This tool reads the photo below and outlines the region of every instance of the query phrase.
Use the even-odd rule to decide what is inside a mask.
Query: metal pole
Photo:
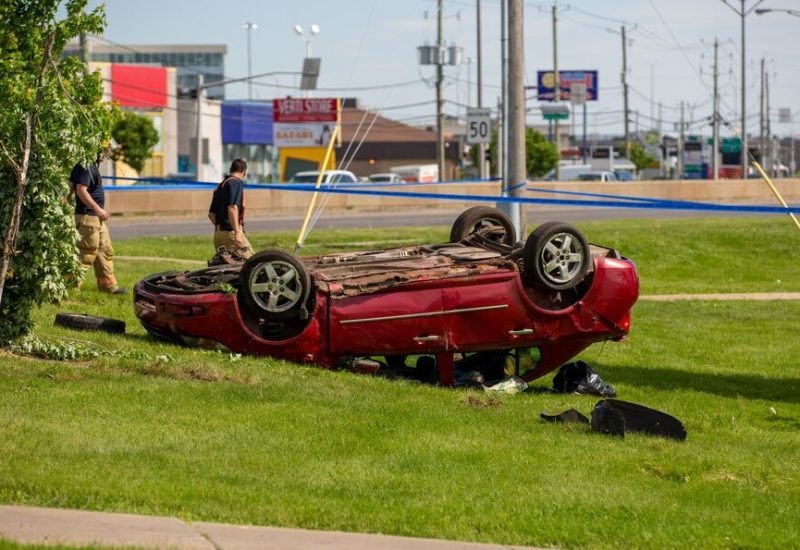
[[[770,119],[769,80],[768,72],[765,72],[764,76],[765,80],[764,84],[765,88],[765,126],[767,145],[766,150],[768,154],[769,163],[767,166],[767,172],[773,177],[775,177],[774,167],[775,169],[775,159],[773,143],[771,131]]]
[[[583,102],[583,106],[582,121],[583,125],[582,140],[582,163],[586,165],[588,152],[587,145],[587,102]]]
[[[202,100],[204,92],[203,80],[204,80],[203,74],[199,73],[197,77],[196,108],[196,114],[197,118],[196,123],[196,146],[195,150],[196,156],[196,177],[197,181],[203,181],[202,174]]]
[[[439,182],[447,179],[445,173],[445,153],[443,129],[443,97],[442,93],[443,77],[443,63],[442,54],[444,46],[443,39],[443,0],[438,0],[437,7],[437,53],[436,86],[437,138],[437,162],[439,174]]]
[[[524,47],[524,0],[510,0],[508,14],[509,39],[508,104],[508,160],[508,176],[506,180],[511,189],[511,197],[523,197],[526,193],[525,184],[527,180],[525,140]],[[513,203],[511,210],[511,218],[515,228],[517,239],[521,239],[525,231],[525,220],[521,213],[521,207],[520,203]]]
[[[507,14],[508,0],[500,0],[501,8],[501,100],[503,132],[502,135],[502,153],[500,163],[501,167],[499,173],[503,179],[503,195],[507,195],[508,190],[507,186],[508,160],[508,56],[508,25]]]
[[[481,18],[481,4],[480,0],[476,0],[477,40],[477,107],[482,107],[482,43]],[[483,179],[487,178],[487,163],[485,159],[486,149],[484,142],[478,145],[478,155],[479,177]]]
[[[715,36],[714,49],[713,89],[713,108],[712,131],[713,135],[712,146],[712,166],[713,180],[717,181],[719,178],[719,150],[720,146],[719,141],[719,103],[718,80],[718,41]]]
[[[746,60],[745,56],[746,46],[745,20],[746,16],[745,7],[745,0],[741,0],[741,98],[741,139],[742,143],[741,160],[741,177],[746,179],[748,168],[748,150],[746,126]]]
[[[251,77],[252,73],[251,56],[251,40],[252,24],[247,22],[247,46],[248,68],[248,99],[252,101],[252,82]]]
[[[684,167],[683,157],[685,140],[684,131],[685,124],[684,121],[684,101],[681,101],[680,106],[680,127],[678,143],[677,174],[677,179],[683,179]]]
[[[762,57],[760,65],[760,97],[759,128],[759,163],[763,165],[765,157],[765,149],[764,142],[765,132],[764,109],[764,82],[765,84],[764,67],[765,59]]]
[[[555,3],[552,7],[553,45],[554,88],[554,94],[553,99],[554,103],[559,103],[561,94],[560,78],[558,66],[557,29],[557,14]],[[561,154],[559,134],[559,121],[556,117],[554,121],[554,140],[558,157],[555,169],[555,177],[556,181],[560,180],[560,174]]]
[[[625,155],[628,160],[630,156],[629,119],[628,85],[627,87],[627,63],[626,32],[624,24],[621,29],[622,43],[622,53],[623,61],[621,78],[623,87],[624,111],[624,137]]]

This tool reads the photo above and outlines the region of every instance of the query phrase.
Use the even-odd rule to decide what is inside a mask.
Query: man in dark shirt
[[[214,238],[215,251],[223,246],[227,252],[234,252],[246,260],[253,255],[254,251],[243,231],[244,215],[244,179],[247,173],[247,163],[242,159],[236,159],[231,163],[230,174],[215,189],[208,215],[215,227]]]
[[[82,267],[86,271],[93,266],[99,290],[113,294],[127,294],[127,289],[118,286],[114,273],[113,260],[114,251],[107,225],[109,215],[105,208],[105,197],[97,162],[87,167],[76,163],[69,178],[71,188],[75,193],[76,200],[75,215],[75,223],[80,237],[78,242],[79,256]]]

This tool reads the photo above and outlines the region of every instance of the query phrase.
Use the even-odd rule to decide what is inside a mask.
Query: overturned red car
[[[513,225],[504,213],[481,205],[464,211],[452,225],[450,242],[300,258],[280,250],[263,250],[242,264],[222,265],[190,272],[173,272],[150,275],[135,286],[134,308],[137,316],[150,335],[179,343],[216,342],[234,352],[264,355],[330,368],[376,366],[376,370],[395,369],[421,379],[452,385],[460,369],[484,370],[487,379],[515,374],[528,382],[555,369],[593,343],[623,338],[629,331],[631,309],[638,297],[639,283],[635,264],[612,249],[589,244],[579,230],[563,222],[547,222],[536,228],[523,244],[515,242]],[[511,358],[499,373],[496,362],[480,360],[500,354]]]

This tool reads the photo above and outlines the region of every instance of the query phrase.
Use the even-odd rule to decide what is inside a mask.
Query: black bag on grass
[[[553,379],[553,390],[560,393],[570,393],[591,394],[603,397],[616,397],[616,392],[612,386],[604,382],[596,372],[586,363],[582,361],[579,361],[563,365]]]

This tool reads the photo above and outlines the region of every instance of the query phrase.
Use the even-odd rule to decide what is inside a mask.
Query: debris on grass
[[[469,395],[460,401],[462,403],[468,406],[480,408],[496,408],[500,406],[501,402],[498,398],[494,396],[490,396],[486,398],[482,398],[478,396],[474,395]]]
[[[484,386],[484,390],[488,392],[493,392],[507,394],[514,394],[521,393],[527,390],[528,386],[526,382],[517,376],[513,376],[491,386]]]

